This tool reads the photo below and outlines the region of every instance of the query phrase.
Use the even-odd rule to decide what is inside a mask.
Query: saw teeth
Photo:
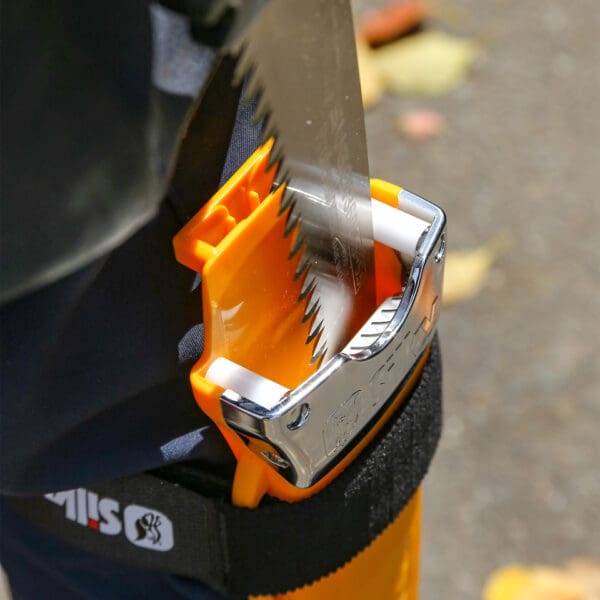
[[[300,293],[298,300],[301,302],[303,301],[315,290],[317,282],[314,276],[306,280]]]
[[[300,216],[293,210],[296,203],[292,203],[289,211],[286,218],[286,223],[284,231],[284,237],[288,237],[291,233],[295,231],[300,221]]]
[[[255,70],[254,68],[246,58],[246,44],[242,44],[237,54],[237,63],[234,72],[232,84],[235,88],[243,84],[244,80],[249,81],[254,79],[253,75]],[[247,88],[244,94],[244,98],[252,99]]]
[[[281,199],[280,208],[280,214],[281,214],[290,208],[294,202],[294,194],[290,189],[286,190]]]
[[[321,306],[320,301],[317,299],[310,301],[307,309],[302,320],[303,324],[306,322],[317,313]]]
[[[252,117],[252,126],[255,128],[259,126],[263,121],[264,117],[265,116],[260,114],[258,110],[255,110],[254,114]]]
[[[267,126],[270,118],[270,112],[267,101],[261,90],[261,94],[256,99],[256,106],[254,118],[257,124],[263,122],[263,131],[262,135],[263,141],[267,141],[264,134],[264,127]]]
[[[253,77],[253,71],[249,73],[244,90],[244,101],[255,104],[255,108],[253,117],[259,123],[262,115],[258,118],[257,112],[258,105],[264,94],[264,89],[260,83],[258,78]]]
[[[275,145],[271,152],[276,154],[280,156],[280,161],[282,162],[281,171],[280,182],[274,184],[278,187],[283,183],[287,183],[291,177],[289,170],[285,166],[283,156],[283,150],[277,145]]]
[[[307,345],[311,343],[323,332],[324,326],[323,319],[317,322],[315,319],[315,325],[314,323],[309,334],[306,341]]]
[[[234,85],[245,85],[243,93],[244,99],[248,101],[254,101],[262,92],[262,86],[260,82],[260,78],[256,76],[256,66],[250,62],[244,59],[245,53],[243,50],[238,56],[238,66],[234,75]]]
[[[298,280],[299,278],[303,276],[309,267],[311,263],[310,258],[303,255],[300,259],[298,266],[294,275],[294,281]]]
[[[275,124],[272,119],[272,115],[270,112],[266,112],[263,118],[262,127],[262,137],[265,141],[271,138],[275,140],[278,139],[279,132]],[[270,159],[273,154],[273,149],[270,154]]]
[[[285,192],[285,187],[290,178],[289,177],[289,172],[285,168],[282,157],[280,157],[279,160],[278,176],[275,178],[277,179],[273,184],[273,191],[277,191],[282,185],[284,188],[280,201],[277,215],[278,217],[285,213],[289,207],[288,200],[286,196],[293,193],[290,191]]]
[[[275,163],[279,163],[279,169],[283,168],[284,158],[285,153],[281,143],[278,140],[279,132],[275,123],[271,121],[271,115],[269,112],[265,117],[265,121],[263,121],[263,127],[261,137],[263,143],[273,140],[272,146],[268,158],[267,164],[269,170]],[[289,181],[290,177],[289,171],[286,170],[285,175],[277,177],[279,184]]]
[[[270,116],[265,100],[263,98],[262,89],[258,95],[254,97],[255,107],[254,114],[252,119],[252,123],[254,127],[261,126],[262,129],[261,134],[261,139],[265,142],[264,133],[264,128],[268,123]]]
[[[290,171],[285,167],[285,151],[280,141],[277,124],[269,107],[268,96],[262,83],[259,70],[250,57],[247,44],[243,43],[239,46],[237,67],[234,76],[234,85],[244,85],[243,100],[256,103],[253,121],[255,126],[261,124],[261,139],[263,143],[273,138],[273,144],[267,162],[267,171],[277,167],[277,180],[273,185],[273,191],[288,183],[292,178]],[[298,301],[308,303],[301,323],[307,323],[310,319],[314,319],[305,344],[314,344],[310,361],[311,366],[319,361],[327,352],[326,341],[318,342],[325,328],[324,320],[317,318],[321,307],[320,299],[310,297],[317,288],[317,278],[310,276],[311,257],[301,255],[293,278],[294,282],[305,276]],[[300,213],[295,210],[296,199],[290,190],[283,190],[277,215],[281,217],[287,212],[284,233],[286,238],[295,232],[288,257],[291,261],[306,246],[306,240],[302,232],[302,218]]]
[[[292,259],[297,253],[305,247],[305,241],[303,236],[299,232],[294,240],[289,254],[287,259]]]
[[[277,151],[274,147],[269,155],[267,163],[267,169],[270,170],[276,165],[281,165],[283,158],[283,153],[281,149],[277,148]],[[276,132],[270,136],[276,138]],[[282,181],[287,181],[286,177]]]
[[[311,365],[316,363],[317,362],[326,354],[327,350],[327,346],[325,342],[323,342],[313,353],[312,358],[311,356],[310,363]]]

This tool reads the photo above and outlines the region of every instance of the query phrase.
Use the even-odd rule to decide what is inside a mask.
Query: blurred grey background
[[[484,47],[471,75],[459,88],[439,98],[402,98],[388,95],[366,115],[372,175],[394,181],[440,204],[448,213],[450,250],[480,246],[502,231],[512,236],[511,250],[497,261],[484,290],[471,300],[444,308],[440,326],[445,370],[445,426],[441,444],[425,485],[424,526],[421,587],[423,600],[477,599],[490,572],[509,563],[560,564],[579,555],[600,559],[600,201],[600,6],[596,0],[456,0],[436,2],[428,27],[474,38]],[[399,111],[430,107],[446,117],[446,131],[436,139],[418,142],[403,139],[392,125]],[[382,2],[355,0],[359,15]]]
[[[600,323],[600,204],[597,197],[600,186],[600,8],[597,0],[450,0],[436,2],[428,26],[477,39],[484,48],[472,74],[462,86],[439,98],[404,98],[388,95],[366,115],[372,174],[402,185],[442,205],[449,218],[450,249],[477,247],[504,231],[512,236],[511,250],[499,259],[484,290],[473,299],[445,308],[440,326],[445,366],[445,427],[442,441],[425,486],[424,526],[421,587],[423,600],[477,599],[491,571],[513,562],[560,564],[578,555],[600,559]],[[446,116],[447,130],[436,139],[421,142],[407,141],[393,127],[398,113],[413,108],[431,108]],[[380,1],[354,0],[358,16]]]

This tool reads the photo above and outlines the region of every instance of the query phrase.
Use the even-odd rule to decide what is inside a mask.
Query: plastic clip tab
[[[439,207],[394,185],[378,180],[371,180],[375,245],[375,280],[378,306],[372,306],[370,318],[342,350],[322,364],[310,361],[319,336],[314,315],[309,318],[310,294],[302,300],[306,274],[298,276],[301,252],[293,252],[296,232],[288,227],[286,210],[281,213],[281,187],[272,192],[274,170],[268,171],[270,144],[261,147],[173,240],[179,261],[202,273],[205,351],[190,375],[194,394],[201,408],[212,418],[229,444],[238,462],[233,489],[234,504],[255,507],[265,493],[289,501],[300,500],[322,489],[365,447],[414,386],[423,366],[434,332],[440,307],[445,247],[445,215]]]

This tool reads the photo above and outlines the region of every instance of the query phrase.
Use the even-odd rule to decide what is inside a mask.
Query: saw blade
[[[297,276],[306,277],[300,301],[308,301],[306,318],[313,318],[313,325],[307,343],[315,343],[315,357],[333,354],[343,346],[374,309],[373,242],[367,149],[350,0],[270,0],[231,44],[231,50],[238,55],[237,79],[246,78],[247,95],[257,100],[257,119],[262,119],[264,139],[274,138],[273,162],[279,162],[278,183],[286,185],[281,211],[288,211],[287,233],[295,235],[292,255],[303,252]]]

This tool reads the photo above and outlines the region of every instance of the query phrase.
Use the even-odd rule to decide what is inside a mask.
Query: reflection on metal
[[[352,15],[349,0],[270,0],[255,18],[246,20],[245,27],[231,46],[231,51],[239,53],[238,78],[247,77],[248,95],[257,99],[257,119],[264,119],[264,138],[275,137],[273,161],[282,161],[277,180],[287,185],[282,205],[282,211],[291,206],[288,233],[295,236],[295,252],[302,252],[298,276],[308,269],[303,297],[310,295],[309,310],[320,310],[309,342],[319,337],[314,353],[321,354],[327,346],[330,355],[339,350],[364,321],[375,305],[373,284],[365,276],[373,271],[373,252],[369,176],[364,120],[357,66]]]
[[[395,397],[398,389],[410,374],[415,362],[431,341],[435,330],[441,299],[445,241],[445,215],[440,208],[413,194],[402,190],[398,198],[399,207],[410,214],[425,220],[429,225],[414,255],[403,294],[389,298],[381,304],[344,348],[297,388],[283,394],[278,402],[261,403],[260,398],[248,399],[233,390],[225,390],[221,399],[224,417],[229,424],[243,434],[269,443],[279,455],[276,462],[269,456],[269,462],[290,465],[280,473],[297,487],[306,488],[314,484],[355,446],[373,418],[378,417]]]

